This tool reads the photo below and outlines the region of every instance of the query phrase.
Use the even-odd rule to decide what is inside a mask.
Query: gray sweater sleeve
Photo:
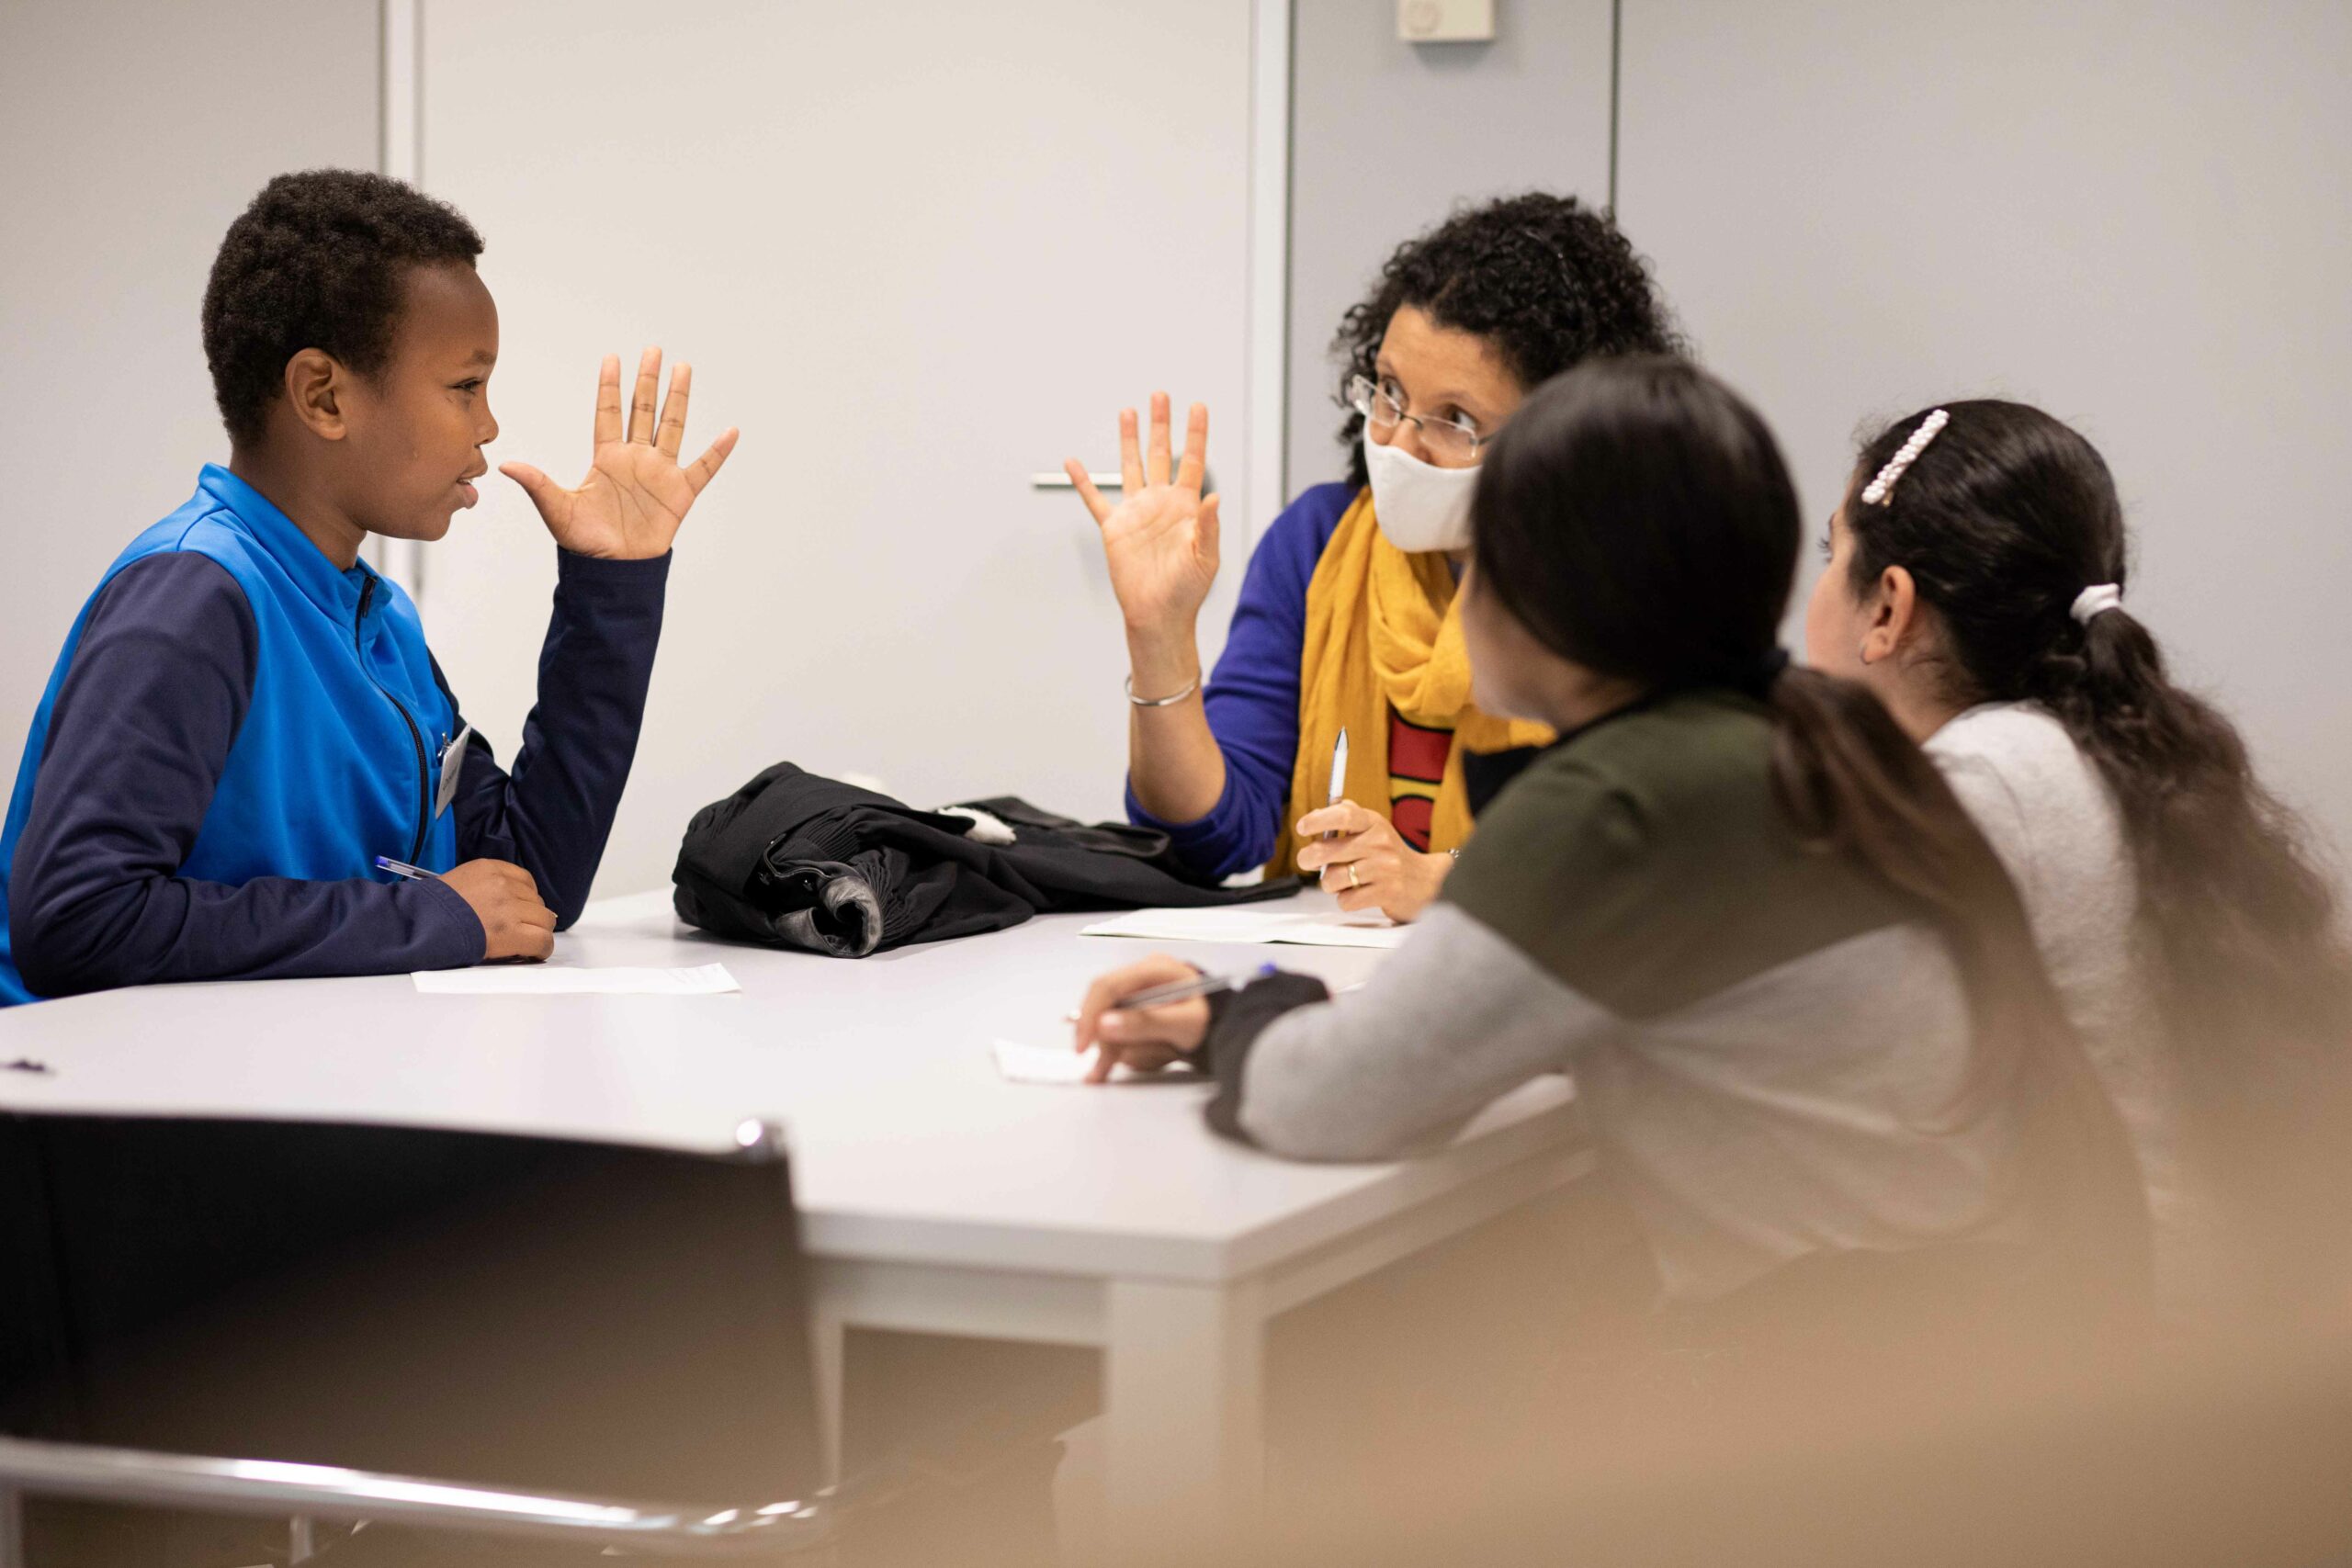
[[[1494,1098],[1544,1072],[1564,1069],[1578,1046],[1612,1028],[1612,1015],[1556,980],[1480,921],[1449,904],[1434,905],[1365,987],[1320,1002],[1297,992],[1298,976],[1279,976],[1257,984],[1216,1011],[1208,1043],[1221,1089],[1212,1119],[1272,1152],[1295,1158],[1340,1161],[1387,1159],[1443,1141]],[[1268,1020],[1252,998],[1287,982],[1297,1005]]]

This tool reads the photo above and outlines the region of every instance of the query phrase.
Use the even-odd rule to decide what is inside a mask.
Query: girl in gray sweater
[[[1936,771],[1861,687],[1786,666],[1773,643],[1800,548],[1795,495],[1771,436],[1753,412],[1707,374],[1679,360],[1625,359],[1579,367],[1537,391],[1498,440],[1479,476],[1464,616],[1482,708],[1549,722],[1563,737],[1504,790],[1413,938],[1361,989],[1330,999],[1312,978],[1279,975],[1207,1003],[1116,1010],[1119,998],[1191,971],[1162,958],[1107,975],[1084,998],[1077,1043],[1147,1066],[1191,1055],[1217,1078],[1212,1123],[1278,1154],[1321,1160],[1388,1158],[1447,1135],[1496,1095],[1546,1070],[1572,1072],[1597,1142],[1643,1220],[1670,1302],[1716,1303],[1799,1263],[1970,1247],[2015,1266],[2114,1284],[2143,1261],[2145,1219],[2125,1137],[2051,993],[2013,889]]]
[[[1828,561],[1807,610],[1809,662],[1867,684],[1937,761],[2015,878],[2052,976],[2134,1140],[2154,1220],[2159,1301],[2177,1324],[2204,1323],[2244,1292],[2249,1261],[2294,1259],[2298,1273],[2333,1251],[2344,1191],[2339,1055],[2352,1023],[2352,972],[2337,937],[2334,892],[2301,850],[2298,824],[2255,777],[2243,741],[2217,709],[2172,683],[2152,633],[2123,606],[2129,541],[2113,480],[2097,451],[2078,434],[2039,409],[1991,400],[1956,402],[1896,420],[1867,443],[1823,544]],[[2320,1301],[2309,1275],[2282,1292]]]

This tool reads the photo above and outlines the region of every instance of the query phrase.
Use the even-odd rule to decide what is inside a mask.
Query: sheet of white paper
[[[692,967],[677,968],[618,966],[578,967],[553,965],[500,966],[415,973],[412,977],[419,993],[454,995],[539,995],[584,993],[681,996],[716,995],[741,991],[739,986],[722,963]]]
[[[1094,1059],[1091,1053],[1082,1055],[1068,1047],[1038,1046],[999,1038],[991,1043],[997,1067],[1006,1080],[1018,1083],[1060,1085],[1081,1084]],[[1157,1079],[1168,1075],[1139,1074],[1123,1066],[1114,1068],[1110,1082],[1119,1083],[1139,1078]],[[1193,1075],[1181,1071],[1175,1076],[1185,1077]]]
[[[1246,905],[1216,908],[1138,910],[1083,928],[1081,935],[1133,938],[1153,941],[1259,944],[1282,943],[1339,947],[1390,949],[1402,945],[1409,931],[1374,912],[1346,914],[1332,910],[1269,910]]]

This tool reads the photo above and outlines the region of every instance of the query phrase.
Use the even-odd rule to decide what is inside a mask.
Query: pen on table
[[[1330,767],[1327,807],[1336,806],[1343,800],[1345,777],[1349,750],[1349,738],[1347,728],[1343,726],[1340,729],[1333,750]],[[1335,829],[1322,835],[1325,841],[1335,839],[1340,835]]]
[[[422,868],[380,855],[376,857],[373,863],[377,869],[408,880],[439,880],[436,874]]]

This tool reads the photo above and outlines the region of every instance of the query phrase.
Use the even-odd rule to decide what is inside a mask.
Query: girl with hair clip
[[[2129,1311],[2145,1296],[2146,1216],[2127,1139],[2050,989],[2014,888],[1939,773],[1864,687],[1787,664],[1774,643],[1801,547],[1796,497],[1776,445],[1757,413],[1702,369],[1652,356],[1588,363],[1536,391],[1498,439],[1478,479],[1464,618],[1481,705],[1555,727],[1562,736],[1502,791],[1412,938],[1360,989],[1330,998],[1316,979],[1280,974],[1204,1001],[1123,1009],[1121,998],[1193,973],[1159,957],[1104,976],[1084,998],[1076,1044],[1148,1068],[1188,1057],[1215,1076],[1212,1124],[1281,1155],[1323,1160],[1387,1159],[1446,1136],[1496,1096],[1544,1072],[1571,1070],[1595,1140],[1642,1221],[1668,1302],[1734,1345],[1777,1343],[1787,1322],[1835,1322],[1837,1332],[1806,1342],[1843,1358],[1872,1341],[1917,1368],[1926,1350],[1997,1321],[2051,1326],[2053,1306]]]
[[[2269,1291],[2313,1303],[2328,1253],[2338,1257],[2331,1311],[2343,1311],[2339,1213],[2346,1173],[2312,1164],[2342,1140],[2318,1108],[2343,1104],[2339,1047],[2352,1029],[2352,981],[2331,887],[2302,850],[2297,821],[2256,779],[2244,742],[2220,711],[2172,682],[2154,636],[2122,604],[2129,540],[2114,482],[2100,455],[2078,433],[2037,408],[1993,400],[1952,403],[1895,421],[1864,444],[1845,502],[1831,521],[1805,629],[1809,661],[1867,685],[1937,761],[2015,878],[2053,979],[2134,1139],[2154,1214],[2159,1298],[2167,1317],[2194,1323],[2245,1297],[2221,1270],[2293,1263],[2302,1279],[2269,1278]]]

